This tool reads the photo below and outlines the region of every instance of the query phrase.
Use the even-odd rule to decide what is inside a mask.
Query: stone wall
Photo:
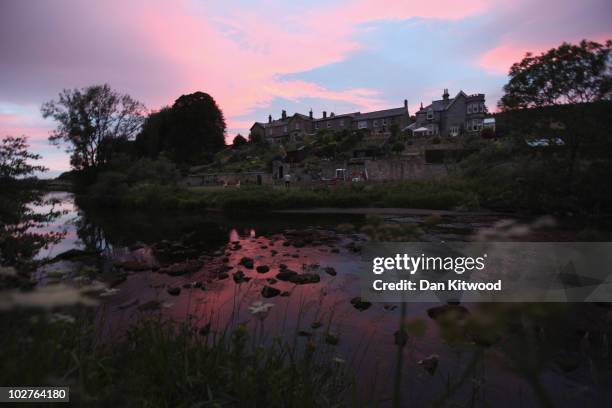
[[[254,185],[260,184],[265,185],[272,184],[273,182],[271,174],[264,172],[243,172],[239,173],[225,173],[189,175],[183,180],[183,184],[187,186],[218,185],[235,185],[240,181],[241,185],[249,184]]]

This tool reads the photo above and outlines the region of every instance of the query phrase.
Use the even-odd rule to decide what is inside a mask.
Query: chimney
[[[408,100],[406,99],[404,99],[404,107],[407,111],[408,109]]]
[[[286,111],[287,110],[282,110],[282,119],[285,120],[287,116]]]
[[[334,117],[335,116],[334,112],[331,112],[330,115],[330,117]]]
[[[271,123],[272,121],[272,117],[270,114],[268,118],[268,123]]]
[[[443,96],[442,94],[443,98],[444,101],[448,101],[449,97],[448,89],[445,88],[444,91]]]
[[[423,104],[421,100],[420,106],[420,110],[423,110]]]
[[[309,113],[309,117],[312,121],[313,117],[313,113],[312,109],[310,109]]]
[[[327,113],[328,112],[324,111],[322,112],[324,120],[326,117],[327,119]]]

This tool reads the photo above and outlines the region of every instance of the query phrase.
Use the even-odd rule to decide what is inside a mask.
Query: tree
[[[41,111],[44,118],[51,118],[57,122],[57,127],[48,139],[55,144],[63,142],[68,143],[67,152],[71,153],[71,164],[74,169],[81,170],[95,169],[104,163],[104,159],[100,153],[100,146],[109,139],[123,139],[128,140],[135,136],[140,130],[143,122],[144,105],[125,94],[121,94],[111,89],[108,84],[91,86],[83,89],[63,90],[59,95],[59,99],[47,102],[42,105]]]
[[[242,135],[238,134],[234,137],[233,142],[233,146],[235,147],[239,147],[244,145],[247,144],[247,140]]]
[[[391,149],[394,153],[399,154],[405,149],[405,144],[401,142],[397,141],[399,142],[395,142],[392,146]]]
[[[172,123],[170,131],[169,148],[174,154],[174,159],[178,161],[184,161],[192,163],[210,157],[220,150],[225,147],[225,133],[226,125],[223,113],[210,95],[202,92],[197,92],[187,95],[183,95],[176,100],[172,107]]]
[[[520,62],[513,64],[509,72],[510,80],[504,87],[505,93],[498,106],[504,111],[531,108],[537,118],[526,123],[515,125],[516,130],[522,125],[538,133],[537,137],[559,138],[563,140],[566,159],[559,171],[566,171],[566,183],[571,191],[574,180],[574,172],[583,145],[587,142],[592,145],[602,143],[607,136],[601,133],[600,118],[592,116],[586,104],[612,100],[612,40],[607,41],[605,45],[590,41],[584,40],[578,45],[565,43],[538,56],[534,56],[529,53]],[[573,105],[572,110],[562,109],[562,105]]]
[[[562,104],[586,103],[601,100],[609,100],[612,96],[612,71],[611,66],[612,48],[612,40],[607,41],[605,45],[594,42],[584,40],[578,45],[565,43],[538,56],[527,53],[523,60],[512,65],[509,72],[510,80],[503,88],[505,93],[499,103],[499,107],[503,110],[538,107]]]
[[[212,97],[204,92],[195,92],[178,98],[171,107],[166,107],[157,112],[151,113],[145,121],[142,132],[138,136],[136,142],[137,150],[142,154],[151,158],[156,158],[160,153],[165,152],[169,158],[177,162],[189,164],[209,160],[225,146],[225,132],[226,126],[223,114]]]
[[[20,267],[29,261],[44,246],[60,238],[62,234],[38,232],[45,223],[49,222],[59,215],[49,200],[44,200],[39,180],[35,178],[35,174],[46,171],[45,167],[31,163],[31,161],[40,160],[40,156],[29,151],[26,136],[16,137],[6,136],[0,142],[0,207],[0,266],[9,265]],[[47,213],[34,212],[31,207],[32,204],[40,206],[44,204],[49,204],[51,209]],[[0,278],[0,287],[5,286]]]

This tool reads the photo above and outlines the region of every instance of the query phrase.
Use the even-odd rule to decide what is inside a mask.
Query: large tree
[[[153,157],[164,151],[174,160],[181,163],[193,163],[206,160],[211,157],[225,146],[225,132],[226,126],[223,113],[214,100],[208,93],[196,92],[178,98],[170,108],[164,108],[158,112],[152,114],[147,118],[142,134],[136,139],[140,150]]]
[[[80,89],[64,90],[59,94],[59,99],[44,103],[41,109],[44,118],[51,118],[57,122],[57,127],[48,139],[56,145],[63,141],[67,144],[67,150],[71,155],[71,165],[78,170],[85,170],[94,169],[105,163],[110,155],[101,153],[101,146],[113,139],[131,140],[140,130],[144,119],[145,106],[126,94],[121,94],[111,89],[109,85],[105,84]]]
[[[575,182],[575,170],[585,146],[592,150],[599,150],[608,144],[607,129],[602,129],[601,118],[593,115],[599,109],[594,109],[592,105],[597,102],[604,105],[612,99],[612,39],[603,44],[584,40],[577,45],[564,43],[537,56],[528,53],[521,61],[512,65],[509,74],[510,80],[504,87],[505,93],[498,104],[502,111],[511,111],[521,109],[532,111],[531,115],[516,115],[517,119],[523,117],[522,123],[514,123],[513,127],[523,133],[521,137],[527,136],[530,131],[537,138],[547,137],[553,140],[563,140],[561,152],[565,154],[565,161],[561,161],[559,172],[565,171],[565,183],[571,191]]]
[[[40,187],[40,182],[35,176],[39,173],[46,171],[45,167],[32,163],[42,157],[29,151],[26,136],[17,137],[5,136],[0,141],[0,266],[9,265],[20,267],[27,262],[44,246],[59,239],[62,234],[40,232],[43,225],[53,220],[58,214],[51,202],[43,197],[44,192]],[[32,205],[42,206],[49,204],[51,209],[47,212],[33,211]],[[4,287],[5,283],[0,279],[0,288]]]
[[[512,65],[509,72],[510,81],[503,88],[505,93],[499,103],[499,107],[503,110],[540,107],[554,105],[584,103],[612,99],[612,71],[611,66],[612,48],[612,40],[607,41],[605,45],[590,41],[584,40],[578,45],[564,43],[560,46],[549,50],[537,56],[528,53],[521,61]]]

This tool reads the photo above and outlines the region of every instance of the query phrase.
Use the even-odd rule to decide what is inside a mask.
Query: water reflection
[[[72,204],[71,195],[64,195],[66,214],[51,227],[67,229],[67,236],[47,254],[54,255],[71,248],[100,251],[104,254],[95,279],[103,279],[113,287],[97,311],[97,324],[101,338],[110,341],[122,335],[127,325],[146,315],[158,315],[169,319],[189,321],[210,336],[219,336],[238,323],[246,324],[254,330],[259,323],[248,307],[261,300],[273,304],[265,320],[265,334],[257,341],[268,342],[276,334],[303,344],[311,336],[324,337],[331,333],[338,341],[337,345],[328,345],[327,355],[343,360],[356,372],[363,395],[380,397],[382,406],[388,405],[397,348],[394,334],[398,327],[399,309],[392,305],[375,304],[363,311],[357,310],[350,302],[360,291],[357,273],[360,256],[351,249],[367,238],[358,234],[336,232],[335,227],[340,223],[362,224],[365,218],[357,216],[277,216],[247,219],[229,219],[219,214],[150,213],[137,211],[82,211]],[[461,377],[475,352],[473,347],[448,345],[442,338],[438,325],[426,315],[432,305],[411,303],[407,305],[407,320],[422,321],[426,327],[423,337],[409,336],[404,360],[405,368],[403,387],[407,402],[414,406],[426,405],[440,396],[449,385]],[[532,389],[525,380],[500,367],[500,354],[492,349],[476,366],[453,399],[472,406],[484,402],[498,406],[530,406],[533,401]],[[546,371],[545,381],[553,390],[591,386],[592,380],[584,373],[570,377],[552,368]],[[300,273],[318,273],[320,282],[296,284],[279,279],[279,272],[288,270]],[[558,406],[570,406],[586,397],[578,392],[568,392],[554,398]],[[440,362],[433,375],[417,363],[436,353]],[[188,273],[179,273],[187,258],[196,264]],[[426,236],[452,236],[446,231],[426,231]],[[275,296],[263,299],[262,292],[267,286]],[[461,229],[470,232],[474,227],[463,220]],[[455,238],[460,239],[456,224],[450,226]],[[600,401],[591,391],[592,401]]]

